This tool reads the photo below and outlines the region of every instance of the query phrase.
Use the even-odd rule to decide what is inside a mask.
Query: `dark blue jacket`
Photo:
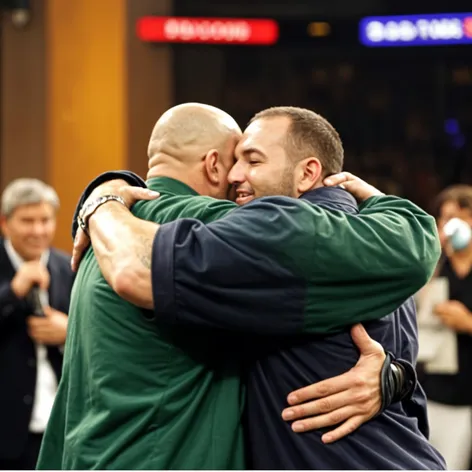
[[[411,399],[398,403],[394,403],[378,416],[361,426],[356,432],[333,444],[326,445],[321,442],[321,435],[328,430],[297,434],[292,433],[289,424],[281,420],[281,411],[287,406],[286,399],[288,394],[295,389],[344,373],[354,366],[359,356],[348,329],[344,332],[326,337],[302,337],[267,341],[260,351],[250,370],[248,382],[248,420],[251,469],[370,469],[393,470],[445,469],[444,459],[427,441],[426,397],[418,383]],[[395,312],[378,321],[368,322],[364,324],[370,336],[396,357],[415,364],[418,350],[415,302],[410,298]],[[351,213],[357,213],[357,205],[352,196],[340,189],[322,188],[305,194],[301,198],[326,208],[340,210]]]

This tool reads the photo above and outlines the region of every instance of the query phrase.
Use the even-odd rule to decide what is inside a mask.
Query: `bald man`
[[[65,350],[62,380],[44,440],[38,465],[39,469],[162,469],[245,469],[241,422],[244,398],[241,361],[229,353],[230,340],[213,331],[193,329],[178,331],[156,326],[152,311],[146,312],[120,298],[104,280],[91,248],[84,257],[77,275],[71,301],[68,344]],[[234,162],[234,149],[241,134],[239,126],[229,115],[216,108],[198,104],[187,104],[175,107],[162,115],[152,132],[148,150],[148,187],[162,194],[159,200],[137,203],[132,210],[135,216],[146,220],[164,222],[183,217],[198,217],[205,214],[205,221],[216,219],[224,213],[220,199],[226,198],[228,190],[227,176]]]

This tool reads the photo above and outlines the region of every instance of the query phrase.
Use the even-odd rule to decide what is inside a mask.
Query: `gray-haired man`
[[[47,423],[54,399],[62,364],[61,347],[65,341],[67,325],[67,315],[73,279],[68,256],[50,247],[56,229],[56,212],[59,206],[59,199],[53,188],[36,179],[18,179],[9,184],[2,194],[0,223],[4,240],[0,238],[0,384],[0,469],[34,469],[43,433]],[[37,298],[34,302],[31,298],[32,294]]]

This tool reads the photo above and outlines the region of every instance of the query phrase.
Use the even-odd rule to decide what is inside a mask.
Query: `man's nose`
[[[242,164],[238,161],[233,166],[228,175],[228,182],[232,185],[238,184],[244,182],[245,179],[244,174],[244,169]]]
[[[33,225],[32,230],[33,234],[39,236],[44,234],[45,230],[45,225],[41,222],[35,222]]]

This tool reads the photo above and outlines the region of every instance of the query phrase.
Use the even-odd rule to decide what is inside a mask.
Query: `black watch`
[[[393,403],[409,398],[412,394],[416,386],[417,382],[416,372],[413,366],[406,361],[396,360],[392,354],[387,352],[386,357],[381,372],[381,389],[382,403],[380,413]]]

